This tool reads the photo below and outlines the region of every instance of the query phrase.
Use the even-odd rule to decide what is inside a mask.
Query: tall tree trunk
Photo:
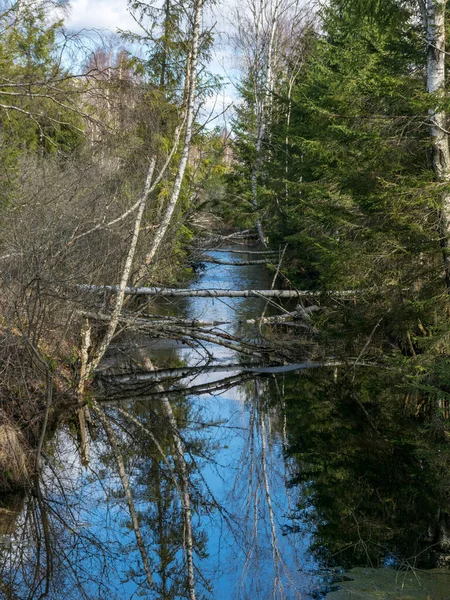
[[[165,86],[166,74],[167,62],[168,46],[168,42],[170,34],[169,32],[170,24],[170,0],[165,0],[164,7],[165,18],[164,21],[164,29],[163,46],[162,59],[160,79],[160,88],[163,90]]]
[[[177,173],[170,198],[165,213],[146,258],[145,263],[146,267],[150,266],[166,234],[179,198],[184,177],[188,161],[192,138],[195,110],[195,101],[197,77],[197,69],[200,41],[200,34],[204,0],[196,0],[194,8],[194,13],[192,37],[192,44],[187,66],[186,76],[187,80],[186,87],[187,91],[186,104],[186,117],[184,141],[180,160]]]
[[[268,17],[272,19],[271,23],[267,50],[265,60],[265,75],[264,88],[261,99],[258,102],[258,91],[257,94],[257,135],[255,151],[255,159],[252,172],[251,181],[252,203],[256,212],[259,208],[258,191],[258,181],[261,172],[262,160],[263,143],[269,121],[271,111],[273,88],[273,61],[275,38],[278,26],[280,5],[278,0],[277,0],[273,12]],[[260,216],[257,216],[255,223],[259,238],[263,245],[267,247],[267,242],[264,233]]]
[[[446,113],[440,105],[446,97],[445,68],[446,44],[445,13],[447,0],[419,0],[423,21],[426,28],[427,44],[427,92],[433,95],[436,103],[434,107],[429,109],[429,116],[433,153],[433,167],[437,181],[441,183],[450,182],[450,157],[449,144],[446,123]],[[443,255],[446,285],[450,292],[450,263],[449,246],[450,224],[450,193],[445,191],[441,194],[439,214],[439,233]]]

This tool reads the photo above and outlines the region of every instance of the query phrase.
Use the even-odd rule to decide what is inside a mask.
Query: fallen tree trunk
[[[172,288],[148,287],[126,287],[124,293],[127,295],[146,296],[179,297],[236,298],[247,298],[251,297],[266,298],[299,298],[335,296],[340,297],[352,297],[357,295],[357,291],[351,290],[327,292],[323,292],[304,290],[243,290],[221,289],[201,289],[197,290]],[[119,287],[115,285],[101,285],[79,284],[75,286],[80,290],[96,292],[104,292],[106,291],[117,292]]]
[[[256,237],[256,235],[252,229],[248,229],[246,230],[240,231],[225,235],[220,234],[212,235],[211,237],[215,239],[222,240],[247,237]]]
[[[247,319],[232,321],[221,321],[211,320],[211,321],[192,319],[182,319],[175,317],[163,317],[159,315],[142,317],[125,316],[121,316],[119,322],[128,326],[132,329],[148,329],[154,327],[158,328],[173,325],[178,326],[199,328],[204,327],[215,327],[234,324],[247,324],[251,325],[260,324],[290,324],[290,320],[302,315],[297,311],[292,311],[281,315],[252,319]],[[103,313],[87,312],[81,312],[83,316],[91,319],[103,321],[109,321],[111,316]],[[295,325],[302,325],[300,322]]]
[[[278,251],[262,250],[256,251],[255,249],[254,251],[250,250],[237,250],[215,249],[211,249],[210,251],[218,252],[223,253],[238,254],[261,255],[278,255],[279,253]]]
[[[323,362],[306,362],[287,365],[250,366],[243,366],[239,364],[215,365],[210,365],[199,367],[183,367],[142,372],[113,375],[107,375],[103,374],[98,376],[102,381],[109,382],[119,385],[133,384],[139,382],[160,382],[175,378],[181,379],[190,376],[196,376],[206,373],[212,374],[219,373],[229,373],[244,374],[267,375],[280,374],[299,371],[316,368],[327,368],[341,366],[347,364],[340,361],[327,361]]]
[[[173,325],[158,329],[154,328],[152,332],[155,337],[170,338],[186,341],[190,339],[203,341],[214,345],[218,345],[229,349],[238,353],[261,358],[266,358],[268,354],[272,352],[271,348],[266,348],[245,342],[234,336],[221,332],[215,332],[185,328]]]
[[[262,265],[267,265],[272,263],[266,259],[260,260],[230,261],[223,260],[214,258],[210,256],[206,256],[204,257],[200,257],[200,262],[220,265],[231,266],[239,266]]]

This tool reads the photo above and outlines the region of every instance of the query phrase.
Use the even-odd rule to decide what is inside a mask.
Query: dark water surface
[[[445,568],[450,547],[447,487],[450,476],[446,442],[436,441],[417,421],[404,414],[401,397],[377,373],[322,370],[250,380],[226,390],[199,395],[188,390],[224,377],[224,373],[201,373],[183,380],[186,393],[170,396],[188,461],[194,527],[196,598],[217,600],[316,599],[450,600],[450,574]],[[142,389],[118,403],[113,398],[107,408],[120,441],[156,582],[153,591],[148,590],[115,463],[100,427],[93,444],[90,470],[82,470],[71,426],[65,424],[46,445],[46,465],[38,493],[5,497],[0,508],[2,593],[4,598],[106,599],[151,598],[165,600],[189,597],[186,585],[186,564],[182,546],[184,527],[173,463],[169,428],[161,416],[157,398],[142,394]],[[243,360],[230,349],[201,343],[190,346],[152,340],[141,334],[120,338],[105,361],[105,368],[141,369],[147,356],[160,367],[238,364]],[[242,329],[239,320],[258,317],[266,305],[263,300],[190,298],[159,302],[160,314],[183,314],[190,319],[230,321],[222,330],[232,333]],[[259,266],[208,265],[191,288],[269,289],[273,275]],[[250,342],[258,339],[258,329],[246,326],[245,334]],[[140,429],[117,411],[117,405],[142,424]],[[236,254],[219,253],[217,258],[236,260]],[[268,313],[277,314],[281,308],[271,305]]]

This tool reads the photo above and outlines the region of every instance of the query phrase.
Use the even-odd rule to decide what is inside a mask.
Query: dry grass
[[[15,489],[25,487],[29,481],[32,462],[32,453],[23,435],[19,429],[4,413],[0,412],[0,492],[6,492]]]

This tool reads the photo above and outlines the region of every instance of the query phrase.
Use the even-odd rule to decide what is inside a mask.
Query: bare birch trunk
[[[118,326],[124,302],[128,282],[132,268],[142,220],[148,196],[150,192],[156,161],[152,157],[148,170],[144,187],[135,221],[133,234],[119,285],[116,289],[117,293],[115,304],[103,339],[93,356],[89,361],[89,350],[91,342],[89,323],[87,319],[82,329],[81,362],[77,392],[78,401],[80,405],[78,409],[78,416],[81,440],[81,461],[84,466],[88,467],[90,458],[90,449],[87,428],[87,421],[89,421],[90,415],[88,407],[82,405],[86,383],[93,372],[98,366],[109,346]]]
[[[446,125],[446,113],[440,105],[446,97],[445,66],[446,47],[445,13],[447,0],[420,0],[419,2],[426,31],[427,43],[427,90],[429,94],[433,95],[436,103],[434,107],[429,109],[430,132],[432,141],[433,155],[433,164],[436,180],[441,183],[450,182],[450,156],[448,136]],[[446,190],[441,196],[439,215],[439,231],[443,255],[446,285],[450,292],[450,263],[449,246],[450,224],[450,193]]]
[[[81,442],[80,452],[82,465],[88,467],[90,460],[90,446],[87,428],[87,423],[90,417],[88,407],[82,405],[84,393],[85,383],[87,378],[89,359],[89,349],[91,345],[91,330],[87,317],[82,328],[81,335],[82,338],[81,343],[80,357],[81,361],[78,386],[77,391],[78,401],[80,405],[78,409],[78,417]]]
[[[273,60],[275,37],[279,22],[279,14],[280,4],[277,0],[273,12],[269,15],[269,19],[271,19],[269,39],[265,64],[266,69],[265,76],[264,89],[261,100],[256,104],[259,105],[257,120],[257,127],[258,125],[255,153],[255,159],[251,179],[252,203],[256,212],[259,208],[258,195],[258,180],[260,175],[262,160],[263,141],[265,136],[272,104],[273,82]],[[265,237],[260,217],[258,216],[255,223],[260,241],[265,246],[267,246],[267,241]]]
[[[200,259],[201,263],[213,264],[229,266],[240,266],[263,265],[273,265],[272,261],[267,259],[257,260],[247,260],[239,261],[223,260],[214,258],[210,256],[205,256]]]
[[[252,201],[253,206],[256,212],[259,208],[258,195],[258,179],[260,170],[262,143],[264,132],[262,124],[258,128],[258,133],[256,147],[256,155],[252,173],[251,181]],[[255,222],[255,223],[260,243],[267,247],[267,242],[264,233],[261,220],[259,216],[257,216]]]
[[[121,280],[117,290],[117,294],[115,304],[107,330],[100,345],[91,359],[85,371],[84,377],[81,381],[82,385],[89,376],[96,368],[102,359],[116,331],[123,305],[127,286],[131,273],[142,220],[148,196],[150,190],[156,162],[155,158],[151,158],[142,195],[138,211],[136,216],[133,234],[122,274]]]
[[[288,93],[288,104],[286,120],[285,152],[285,198],[286,206],[289,199],[289,170],[290,148],[290,129],[292,113],[292,97],[293,87],[296,80],[296,74],[295,74],[289,78]],[[279,207],[279,201],[278,204]]]
[[[195,98],[197,78],[197,68],[199,51],[201,22],[204,0],[196,0],[195,4],[192,40],[192,46],[188,62],[186,75],[187,79],[186,110],[186,117],[184,141],[180,161],[171,196],[163,218],[145,260],[146,268],[151,265],[160,246],[166,234],[179,198],[186,168],[187,167],[193,132],[193,128],[195,112]]]
[[[350,290],[321,292],[306,290],[242,290],[220,289],[201,289],[197,290],[173,288],[141,287],[125,287],[125,295],[146,296],[178,297],[233,298],[246,298],[251,297],[268,298],[290,298],[337,297],[342,298],[349,297],[354,298],[361,292],[357,290]],[[102,286],[81,284],[77,286],[80,290],[96,292],[108,291],[113,292],[117,292],[120,287],[108,285]]]
[[[259,250],[255,251],[247,250],[233,250],[223,249],[213,248],[214,252],[219,253],[224,252],[222,253],[253,255],[278,255],[278,251],[276,250]]]
[[[146,315],[143,317],[128,316],[124,315],[120,317],[120,323],[125,325],[131,329],[150,331],[154,327],[158,328],[172,325],[177,326],[190,327],[195,328],[214,327],[225,325],[230,325],[236,323],[253,325],[261,322],[264,324],[283,324],[300,316],[304,317],[303,311],[291,311],[280,315],[276,315],[269,317],[250,319],[239,319],[236,321],[230,321],[186,319],[175,317],[163,317],[160,315]],[[82,313],[87,317],[93,319],[107,322],[111,318],[109,314],[98,312]]]

